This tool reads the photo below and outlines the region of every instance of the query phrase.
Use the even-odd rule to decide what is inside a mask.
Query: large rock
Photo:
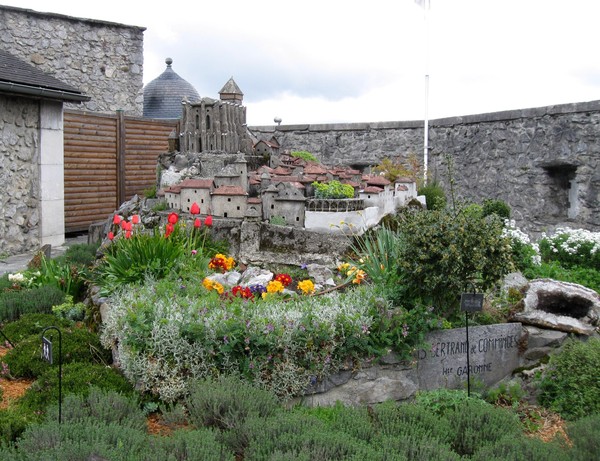
[[[514,314],[513,320],[538,327],[583,335],[593,335],[598,326],[600,315],[600,295],[595,291],[577,284],[549,279],[538,279],[530,282],[525,294],[523,311]]]

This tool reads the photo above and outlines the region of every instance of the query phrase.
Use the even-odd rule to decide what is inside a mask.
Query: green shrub
[[[155,203],[152,207],[152,211],[157,213],[159,212],[166,211],[169,207],[167,202],[165,201],[167,200],[159,200],[159,201]]]
[[[247,417],[254,415],[264,417],[271,415],[280,408],[276,396],[266,390],[258,388],[233,376],[222,376],[214,380],[207,380],[194,383],[186,400],[186,406],[188,410],[190,421],[199,427],[205,426],[225,430],[233,429],[240,426]]]
[[[52,314],[39,314],[33,313],[31,314],[24,314],[19,319],[6,324],[2,328],[4,333],[14,345],[16,345],[25,338],[32,335],[40,335],[44,328],[50,326],[56,326],[62,330],[73,326],[73,322],[69,320],[59,318]]]
[[[495,443],[503,437],[517,437],[522,436],[522,427],[518,416],[511,412],[502,408],[495,407],[482,401],[466,400],[446,415],[451,429],[450,442],[454,451],[461,455],[471,456],[484,446]]]
[[[446,389],[440,388],[440,389],[429,391],[421,391],[416,393],[415,400],[415,404],[425,408],[434,414],[440,416],[445,416],[461,407],[465,401],[470,401],[472,400],[481,405],[487,405],[477,397],[469,397],[467,391]]]
[[[600,381],[597,376],[600,369],[600,339],[591,337],[588,341],[572,340],[567,341],[560,352],[551,355],[546,369],[543,374],[540,386],[539,402],[548,408],[561,414],[562,417],[568,420],[573,420],[600,412]]]
[[[420,187],[417,191],[418,195],[423,195],[426,199],[426,205],[428,210],[441,210],[445,208],[447,203],[446,195],[444,190],[442,186],[438,183],[434,181],[426,185]]]
[[[573,423],[568,424],[566,432],[573,446],[570,455],[570,460],[577,461],[589,461],[597,458],[600,453],[600,414],[597,413],[592,415],[582,418]]]
[[[14,442],[25,430],[33,421],[35,419],[27,411],[23,411],[16,406],[13,406],[8,408],[0,410],[0,447],[4,443]],[[0,459],[3,459],[0,455]]]
[[[493,287],[508,273],[513,269],[510,242],[503,234],[503,222],[495,215],[480,219],[464,212],[460,209],[455,213],[448,209],[419,211],[409,210],[405,212],[399,228],[404,240],[404,250],[398,264],[398,270],[403,272],[403,280],[406,291],[405,299],[432,305],[447,315],[457,314],[461,292],[484,292]]]
[[[375,417],[375,423],[377,432],[383,436],[396,437],[405,437],[414,438],[418,440],[423,438],[434,439],[443,444],[448,444],[451,429],[446,419],[431,412],[430,408],[418,404],[410,403],[405,403],[399,404],[392,401],[377,405],[373,409]]]
[[[513,460],[542,461],[564,461],[573,460],[570,453],[557,443],[549,443],[538,439],[515,435],[511,435],[502,438],[494,443],[480,448],[471,459],[474,461],[502,461]],[[586,458],[588,461],[594,458]]]
[[[140,406],[138,398],[133,393],[125,394],[113,390],[96,388],[92,385],[87,395],[70,394],[64,398],[61,409],[61,417],[63,422],[80,423],[93,420],[105,424],[113,424],[142,431],[146,429],[146,417]],[[54,404],[47,408],[46,421],[58,420],[58,405]]]
[[[371,421],[370,411],[367,406],[353,407],[345,405],[338,401],[334,406],[307,408],[301,407],[306,414],[317,418],[325,423],[332,430],[346,433],[354,438],[368,442],[371,440],[375,432],[375,428]]]
[[[91,265],[95,262],[99,244],[97,243],[89,244],[81,243],[79,244],[75,244],[68,246],[64,254],[56,258],[55,259],[59,262],[63,262],[67,264],[75,264],[83,267],[87,267]]]
[[[380,435],[372,442],[376,448],[381,458],[375,459],[405,461],[459,461],[463,459],[462,457],[452,451],[452,448],[436,439],[432,439],[425,436],[421,437],[405,435],[394,436],[384,435]]]
[[[80,265],[63,262],[57,259],[51,259],[42,257],[40,267],[35,269],[31,269],[27,273],[31,278],[31,286],[55,286],[66,294],[64,295],[69,295],[78,300],[82,297],[85,286],[85,282],[87,275],[87,270]]]
[[[482,211],[483,217],[488,216],[492,214],[496,214],[498,216],[503,219],[510,219],[511,209],[509,205],[505,202],[501,200],[497,199],[485,199],[483,202]]]
[[[321,199],[339,199],[354,198],[354,189],[351,185],[347,184],[343,184],[339,181],[335,180],[332,180],[326,183],[313,182],[312,185],[315,190],[315,197]]]
[[[485,392],[485,399],[488,403],[505,406],[508,405],[514,407],[518,406],[519,402],[521,401],[525,394],[521,386],[518,382],[506,383],[507,382],[502,382]]]
[[[285,226],[287,223],[284,217],[280,216],[271,216],[269,222],[271,225]]]
[[[225,447],[217,440],[217,432],[206,428],[199,429],[191,430],[183,429],[175,431],[168,437],[162,437],[155,441],[162,450],[164,458],[156,457],[156,461],[175,461],[179,460],[192,461],[233,461],[236,459],[233,452],[227,451]]]
[[[65,293],[56,286],[39,286],[39,287],[28,289],[23,289],[16,291],[7,291],[0,293],[0,321],[4,322],[17,320],[22,315],[28,313],[51,313],[52,306],[63,303],[65,298]]]
[[[52,306],[52,311],[58,318],[65,319],[73,321],[80,321],[84,320],[87,307],[83,302],[74,302],[72,295],[67,295],[64,303],[56,306]]]
[[[78,362],[63,364],[62,375],[63,397],[69,394],[88,395],[92,387],[123,393],[131,393],[133,388],[120,372],[111,367],[97,364]],[[58,402],[58,367],[55,365],[42,374],[33,384],[19,401],[19,405],[26,410],[43,413],[49,404]]]
[[[289,154],[293,157],[300,158],[306,161],[313,162],[318,162],[318,159],[311,153],[307,151],[293,151]]]
[[[566,268],[562,266],[560,262],[556,261],[551,261],[546,263],[541,263],[540,265],[527,268],[523,270],[523,275],[530,280],[537,278],[550,278],[556,280],[579,284],[600,293],[600,270],[587,267],[573,266]]]
[[[62,340],[62,363],[85,362],[108,364],[112,363],[112,354],[101,346],[98,335],[83,328],[73,328],[61,330]],[[35,334],[23,339],[3,357],[3,362],[7,364],[13,377],[24,378],[35,378],[49,369],[51,365],[41,358],[42,342],[40,334]],[[58,335],[55,330],[49,330],[43,335],[51,340],[53,345],[54,364],[58,364],[59,344]]]

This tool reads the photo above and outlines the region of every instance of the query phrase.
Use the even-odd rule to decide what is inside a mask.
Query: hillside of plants
[[[350,249],[331,270],[334,285],[323,286],[310,272],[309,266],[247,267],[229,255],[227,242],[211,238],[212,217],[201,218],[196,204],[188,216],[165,212],[161,225],[149,228],[142,217],[117,215],[103,245],[72,245],[59,259],[36,258],[27,270],[0,277],[1,365],[0,460],[535,460],[594,460],[600,452],[600,339],[573,338],[534,373],[535,402],[514,382],[472,392],[442,389],[418,393],[413,400],[354,407],[342,406],[307,408],[300,398],[308,387],[341,370],[357,370],[364,362],[374,363],[391,351],[409,362],[429,331],[463,326],[459,294],[474,291],[486,294],[483,311],[472,316],[470,324],[503,323],[520,307],[521,291],[501,289],[504,276],[517,270],[529,279],[548,277],[600,290],[600,234],[565,227],[534,242],[510,220],[510,207],[498,200],[447,205],[443,189],[434,184],[420,190],[428,197],[429,209],[413,206],[402,208],[362,236],[348,235]],[[42,360],[42,334],[53,342],[54,363]],[[24,393],[16,397],[1,396],[13,384],[24,383]],[[560,421],[559,431],[542,438],[547,421]],[[98,304],[90,301],[91,292],[108,306],[101,315]],[[61,358],[59,387],[58,344]]]

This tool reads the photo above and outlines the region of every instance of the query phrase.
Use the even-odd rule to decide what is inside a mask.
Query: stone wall
[[[438,181],[448,190],[449,180],[448,158],[451,158],[451,171],[457,197],[480,202],[486,198],[502,199],[511,206],[518,226],[534,235],[562,225],[585,228],[596,231],[600,230],[600,216],[596,211],[600,203],[600,184],[598,128],[600,121],[600,101],[588,102],[450,118],[431,120],[429,132],[429,177]],[[419,121],[398,122],[250,127],[253,133],[262,138],[276,137],[284,150],[308,150],[326,164],[345,164],[363,168],[378,164],[383,158],[406,159],[411,153],[423,158],[423,123]]]
[[[143,111],[143,33],[146,28],[88,19],[77,18],[51,13],[42,13],[31,10],[4,6],[0,6],[0,46],[15,56],[68,84],[74,86],[92,99],[80,105],[65,104],[65,107],[96,112],[113,112],[121,108],[128,115],[141,116]]]
[[[3,188],[0,198],[0,209],[3,219],[0,219],[0,254],[14,254],[39,246],[40,206],[39,179],[40,103],[34,100],[0,95],[0,182]]]

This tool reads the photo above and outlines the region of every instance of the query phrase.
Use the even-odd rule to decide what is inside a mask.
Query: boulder
[[[524,301],[524,310],[513,315],[513,320],[526,324],[548,329],[583,335],[593,335],[598,326],[600,315],[600,295],[595,291],[577,284],[549,279],[537,279],[530,282],[526,289]]]

